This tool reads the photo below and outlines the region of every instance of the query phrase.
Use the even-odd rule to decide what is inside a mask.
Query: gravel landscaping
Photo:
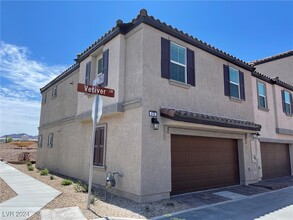
[[[6,183],[3,179],[0,178],[0,190],[1,188],[0,203],[1,203],[12,198],[17,195]]]
[[[121,217],[130,218],[145,219],[178,211],[189,208],[191,207],[179,202],[168,200],[163,200],[158,202],[146,203],[137,203],[108,193],[107,201],[104,201],[104,190],[98,189],[94,189],[95,203],[91,205],[91,210],[87,210],[86,205],[88,193],[76,192],[75,188],[76,184],[74,183],[70,185],[60,185],[63,178],[54,174],[50,174],[46,176],[41,176],[39,170],[33,165],[34,170],[29,172],[26,164],[9,164],[19,170],[60,191],[63,193],[44,207],[50,209],[78,206],[84,214],[86,218],[91,219],[102,217]],[[40,211],[30,218],[30,220],[35,220],[40,219]]]

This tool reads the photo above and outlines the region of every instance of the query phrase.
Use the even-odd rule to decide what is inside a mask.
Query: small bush
[[[34,171],[34,170],[33,166],[28,166],[27,169],[28,167],[28,171]]]
[[[76,183],[74,187],[76,192],[88,193],[86,192],[88,192],[88,188],[87,184],[83,183],[80,181],[76,182]]]
[[[44,170],[43,168],[40,172],[40,176],[41,175],[47,176],[49,173],[49,171],[46,167]]]
[[[61,185],[67,186],[65,185],[71,185],[73,183],[72,180],[67,179],[63,179],[61,182]]]
[[[55,179],[53,175],[51,175],[50,178],[50,180],[54,180]]]
[[[95,205],[95,203],[96,203],[98,199],[96,197],[92,196],[91,195],[90,202],[91,204]]]
[[[33,164],[29,161],[28,163],[27,161],[27,167],[33,166],[31,165]]]

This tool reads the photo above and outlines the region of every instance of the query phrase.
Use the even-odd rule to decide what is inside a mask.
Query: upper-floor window
[[[97,83],[97,85],[102,86],[104,87],[108,85],[108,77],[109,57],[109,49],[108,49],[104,51],[102,55],[102,58],[94,57],[93,60],[94,63],[92,71],[92,62],[90,61],[86,64],[85,79],[85,84],[87,84],[89,85],[94,83],[94,79],[95,81],[96,79],[95,83]]]
[[[224,66],[224,94],[227,96],[238,99],[245,100],[245,94],[244,79],[244,73],[232,67],[225,65]]]
[[[282,90],[282,95],[283,111],[287,114],[293,114],[293,101],[292,94],[289,92],[285,90]]]
[[[45,104],[46,103],[47,93],[48,92],[44,92],[42,96],[42,104]]]
[[[257,85],[258,101],[258,105],[261,109],[262,108],[266,109],[267,107],[267,102],[266,87],[264,83],[258,82],[257,81]]]
[[[164,78],[173,80],[194,86],[195,86],[195,63],[194,52],[188,48],[183,47],[171,41],[161,37],[161,77]]]
[[[171,48],[170,53],[171,51],[170,58],[170,79],[172,79],[181,82],[186,83],[187,78],[186,75],[186,48],[183,47],[171,42]]]
[[[57,85],[53,87],[52,92],[52,97],[57,97]]]
[[[51,133],[48,135],[48,139],[47,146],[52,148],[53,146],[53,133]]]

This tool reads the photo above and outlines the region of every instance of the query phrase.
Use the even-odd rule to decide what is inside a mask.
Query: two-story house
[[[97,126],[94,150],[94,166],[93,183],[105,186],[107,171],[123,173],[123,177],[117,177],[117,185],[112,192],[139,202],[152,201],[167,198],[171,195],[225,186],[258,182],[262,177],[260,151],[258,136],[261,126],[255,122],[255,99],[253,90],[255,81],[251,73],[256,69],[251,65],[207,44],[148,15],[144,8],[129,24],[118,20],[115,27],[77,56],[75,64],[41,89],[43,100],[39,131],[40,139],[37,154],[37,165],[62,174],[87,181],[89,168],[89,153],[91,146],[92,125],[91,112],[94,96],[76,92],[77,83],[91,84],[95,78],[101,79],[101,85],[115,90],[115,98],[104,98],[103,114]]]

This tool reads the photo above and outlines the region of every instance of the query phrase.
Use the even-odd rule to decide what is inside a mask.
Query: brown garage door
[[[289,176],[291,172],[290,166],[289,151],[289,145],[285,144],[269,143],[261,143],[261,155],[262,165],[263,179],[268,179],[286,176]]]
[[[212,188],[220,187],[239,184],[238,153],[236,140],[229,139],[213,138],[199,137],[176,135],[171,135],[171,146],[172,180],[172,190],[171,194],[177,194]]]

